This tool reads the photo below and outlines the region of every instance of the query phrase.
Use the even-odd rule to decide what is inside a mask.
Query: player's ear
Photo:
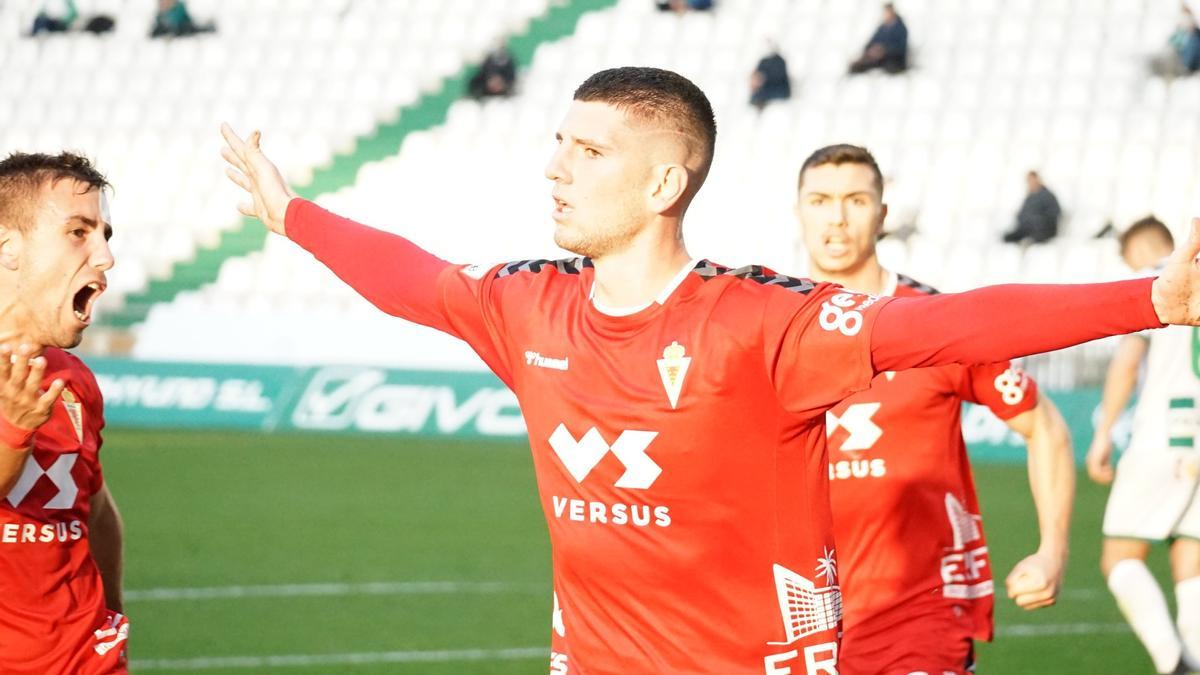
[[[673,164],[662,164],[655,166],[652,172],[652,188],[650,194],[651,208],[658,213],[665,213],[675,208],[681,201],[686,193],[689,183],[688,173],[684,165]]]
[[[882,234],[888,211],[888,207],[886,203],[881,203],[880,213],[875,228],[875,232],[876,240]]]
[[[17,228],[0,224],[0,268],[6,269],[12,271],[16,271],[18,267],[19,254],[23,240],[21,233]]]

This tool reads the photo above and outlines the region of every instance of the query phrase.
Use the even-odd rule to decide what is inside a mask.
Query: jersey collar
[[[662,306],[679,287],[699,262],[699,259],[690,259],[666,285],[653,300],[638,306],[617,308],[604,305],[595,298],[595,281],[593,280],[589,293],[588,298],[596,310],[605,315],[615,317],[622,317],[634,315],[647,309],[656,304]]]

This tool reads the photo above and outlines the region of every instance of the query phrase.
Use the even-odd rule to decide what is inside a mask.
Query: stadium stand
[[[9,105],[0,101],[0,135],[7,147],[51,148],[65,143],[89,149],[110,170],[119,189],[116,211],[121,230],[113,289],[140,307],[109,322],[136,326],[136,357],[292,362],[369,362],[477,367],[474,357],[452,341],[382,317],[286,242],[267,241],[237,218],[215,155],[215,120],[266,129],[265,144],[305,194],[339,212],[406,235],[435,252],[468,263],[565,254],[550,244],[548,187],[539,177],[573,86],[600,67],[633,63],[673,68],[692,78],[712,97],[720,130],[716,164],[686,226],[692,254],[734,264],[755,261],[799,273],[791,213],[796,169],[809,151],[828,142],[861,142],[875,153],[888,176],[889,230],[915,235],[886,240],[880,248],[886,264],[948,291],[1004,281],[1087,281],[1123,275],[1111,241],[1090,238],[1108,221],[1120,227],[1151,210],[1178,229],[1200,208],[1200,79],[1164,81],[1148,77],[1144,62],[1169,33],[1176,6],[1139,0],[939,3],[913,0],[897,5],[911,31],[912,69],[904,75],[846,78],[843,71],[879,18],[875,0],[724,0],[711,12],[665,15],[643,0],[565,3],[560,21],[534,25],[549,4],[543,0],[515,2],[192,2],[193,13],[217,20],[217,35],[152,44],[145,39],[149,3],[95,0],[91,5],[118,16],[118,35],[100,40],[83,35],[8,42],[4,58],[28,66],[26,76],[0,82]],[[1037,168],[1060,197],[1066,214],[1056,243],[1023,249],[998,243],[1021,199],[1023,174]],[[458,96],[462,68],[505,33],[527,41],[516,97],[479,103]],[[794,97],[758,113],[745,102],[746,79],[768,37],[777,40],[794,76]],[[380,350],[347,354],[335,336],[346,331],[379,337]],[[397,134],[388,124],[441,95],[423,123]],[[64,85],[99,104],[61,109],[52,98]],[[9,30],[26,19],[20,10],[2,9],[0,21]],[[134,296],[157,278],[161,293]]]

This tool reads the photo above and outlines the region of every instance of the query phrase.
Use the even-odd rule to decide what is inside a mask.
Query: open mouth
[[[75,293],[72,299],[72,307],[76,318],[81,322],[85,324],[90,323],[92,316],[92,308],[96,299],[103,293],[106,287],[100,282],[91,282],[80,289]]]
[[[555,205],[554,214],[565,215],[573,212],[573,207],[563,200],[555,196],[553,198]]]
[[[837,238],[826,238],[824,242],[824,247],[829,254],[837,256],[845,254],[849,252],[849,246],[847,241]]]

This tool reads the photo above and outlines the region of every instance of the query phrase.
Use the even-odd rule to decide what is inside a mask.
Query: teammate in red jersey
[[[878,371],[999,360],[1174,321],[1200,321],[1200,219],[1190,245],[1160,278],[1073,287],[1018,286],[919,298],[877,298],[788,277],[755,266],[734,270],[690,258],[680,232],[684,213],[707,174],[715,141],[715,123],[707,99],[695,85],[675,73],[649,68],[619,68],[596,73],[581,85],[557,135],[559,144],[545,171],[553,186],[555,242],[583,256],[575,260],[527,261],[490,267],[448,264],[405,239],[336,216],[296,196],[261,150],[257,131],[245,141],[225,126],[227,175],[252,197],[238,208],[307,249],[382,310],[463,338],[515,392],[522,405],[553,549],[555,602],[550,667],[556,673],[707,673],[836,674],[841,603],[830,523],[824,412],[854,391],[865,389]]]
[[[90,321],[93,304],[106,287],[105,273],[114,264],[108,241],[111,231],[103,194],[108,182],[85,158],[67,153],[59,155],[15,154],[0,162],[0,496],[0,668],[4,674],[53,675],[93,675],[125,672],[128,625],[121,602],[122,528],[120,516],[103,478],[98,455],[104,423],[100,392],[91,371],[77,358],[62,350],[77,346]]]
[[[840,559],[845,612],[841,674],[967,673],[972,661],[972,641],[992,639],[993,575],[961,427],[962,401],[985,405],[1027,440],[1030,482],[1042,538],[1038,551],[1020,562],[1007,577],[1008,595],[1028,610],[1055,603],[1066,561],[1070,513],[1074,487],[1074,464],[1069,432],[1054,404],[1038,393],[1035,383],[1007,361],[988,365],[952,365],[878,374],[869,388],[841,402],[826,414],[834,533]],[[880,170],[868,150],[848,144],[817,149],[799,171],[797,212],[812,278],[875,295],[902,297],[932,294],[934,290],[880,266],[875,247],[886,215]]]

